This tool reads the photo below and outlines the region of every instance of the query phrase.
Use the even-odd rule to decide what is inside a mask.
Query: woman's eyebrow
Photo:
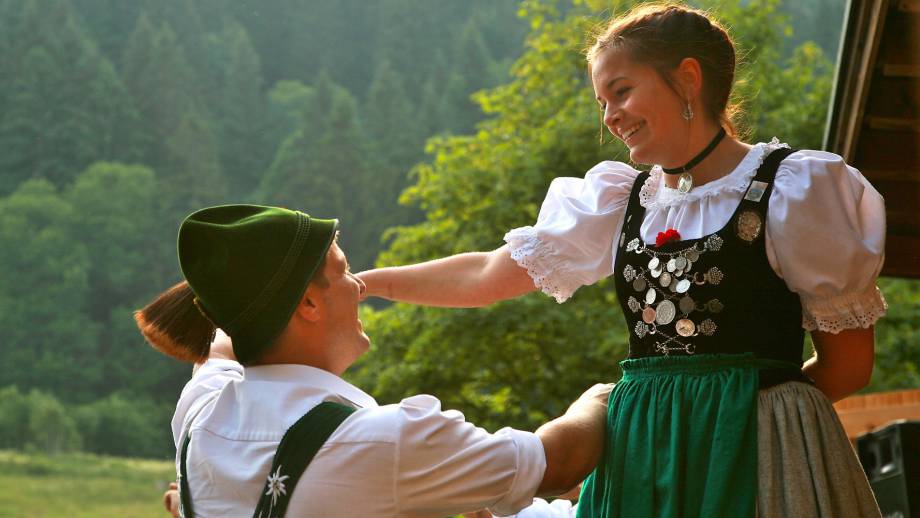
[[[610,90],[616,82],[622,79],[627,79],[627,77],[625,76],[619,76],[615,78],[614,78],[607,82],[608,83],[604,86],[604,90]],[[596,99],[598,102],[602,102],[602,99],[598,96],[597,95]]]

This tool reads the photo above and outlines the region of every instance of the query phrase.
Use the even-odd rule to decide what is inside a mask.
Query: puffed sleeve
[[[514,260],[529,273],[537,287],[561,303],[570,297],[580,286],[592,284],[612,273],[615,253],[614,241],[619,233],[632,186],[639,172],[626,164],[620,162],[604,161],[592,168],[583,179],[563,177],[552,181],[535,225],[513,229],[504,236]]]
[[[820,151],[799,151],[786,158],[779,167],[770,201],[766,233],[768,258],[772,267],[783,278],[790,289],[800,295],[803,309],[803,327],[810,331],[817,330],[837,333],[846,329],[868,327],[886,313],[887,305],[875,283],[884,261],[885,229],[885,209],[882,197],[858,170],[847,165],[838,155]]]

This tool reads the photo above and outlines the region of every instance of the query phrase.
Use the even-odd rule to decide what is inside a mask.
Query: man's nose
[[[358,284],[359,288],[359,299],[362,300],[365,298],[367,287],[363,280],[359,276],[352,275]]]

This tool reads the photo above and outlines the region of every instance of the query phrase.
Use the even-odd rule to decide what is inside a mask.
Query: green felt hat
[[[237,359],[244,364],[257,358],[260,352],[270,345],[286,326],[318,267],[322,264],[334,238],[338,224],[337,220],[317,219],[301,212],[281,208],[251,205],[226,205],[202,209],[188,216],[181,225],[178,238],[178,255],[182,273],[198,299],[197,304],[210,320],[230,336]]]

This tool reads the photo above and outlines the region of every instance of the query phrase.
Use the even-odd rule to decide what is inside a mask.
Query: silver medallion
[[[672,278],[671,274],[666,272],[663,272],[659,278],[659,282],[662,287],[667,287],[671,284]]]
[[[628,282],[632,282],[636,277],[636,272],[632,265],[626,265],[623,271],[624,279]]]
[[[649,262],[647,266],[649,270],[657,270],[660,264],[660,261],[658,257],[653,257]]]
[[[707,319],[700,323],[699,328],[699,332],[707,336],[710,336],[714,334],[717,328],[717,325],[711,319]]]
[[[725,308],[722,302],[717,299],[712,299],[706,303],[706,309],[710,312],[715,313],[719,313]]]
[[[639,338],[643,338],[647,334],[649,329],[647,324],[643,322],[637,322],[634,331]]]
[[[634,296],[630,296],[628,299],[627,304],[630,310],[635,313],[641,309],[641,306],[639,302]]]
[[[741,212],[736,221],[736,233],[740,239],[750,244],[759,237],[763,228],[763,222],[761,216],[757,211],[748,209]]]
[[[693,321],[689,319],[684,318],[677,321],[675,325],[675,329],[678,334],[683,337],[687,337],[691,336],[695,333],[696,327]]]
[[[658,278],[662,274],[662,270],[659,268],[660,269],[651,270],[650,272],[652,277],[654,278]]]
[[[675,291],[678,293],[685,293],[689,290],[691,283],[688,279],[683,279],[677,283]]]
[[[664,300],[656,307],[656,316],[655,320],[658,325],[666,325],[673,321],[676,314],[676,310],[674,304],[669,300]]]
[[[642,277],[638,277],[633,281],[632,285],[635,291],[639,291],[639,292],[643,291],[647,288],[647,284],[646,280]]]
[[[654,308],[649,306],[643,310],[642,315],[642,319],[644,323],[650,324],[655,321],[656,316],[656,312]]]
[[[673,274],[675,277],[680,277],[684,274],[684,270],[680,269],[678,269],[674,271]]]
[[[716,251],[720,250],[721,246],[722,246],[723,242],[722,238],[715,234],[709,236],[706,241],[705,245],[706,249],[712,251]]]
[[[675,259],[674,260],[676,264],[676,269],[683,270],[686,268],[687,264],[687,260],[684,256],[680,256]]]
[[[699,258],[699,252],[694,248],[692,248],[685,253],[685,256],[688,261],[693,262],[697,261]]]
[[[680,174],[678,181],[678,191],[682,194],[686,194],[692,189],[693,185],[693,176],[689,173],[685,172]]]
[[[679,300],[678,306],[682,314],[687,315],[693,311],[696,307],[696,302],[688,295],[686,295]]]
[[[724,277],[723,273],[717,267],[713,267],[705,274],[709,282],[714,285],[718,285],[722,281]]]
[[[666,269],[670,272],[674,272],[677,268],[677,264],[676,260],[672,258],[668,261],[666,265]]]
[[[645,300],[647,304],[652,304],[656,301],[657,294],[656,290],[653,288],[649,288],[645,295]]]
[[[634,238],[628,243],[626,249],[628,252],[632,252],[638,249],[639,245],[639,241],[640,242],[638,238]]]

